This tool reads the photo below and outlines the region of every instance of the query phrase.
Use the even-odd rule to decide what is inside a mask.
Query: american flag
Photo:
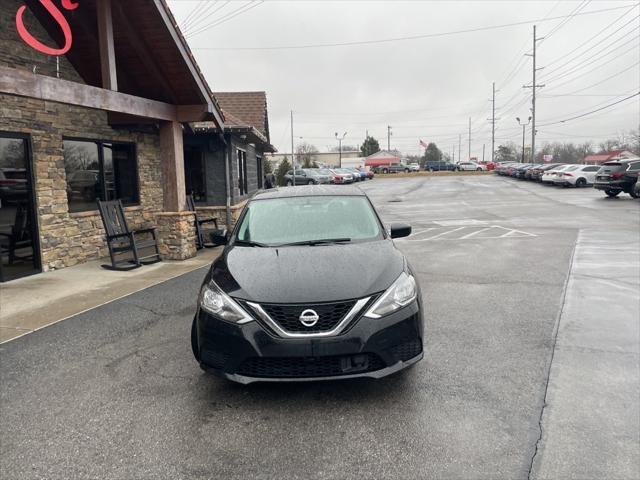
[[[421,146],[425,148],[427,148],[428,145],[422,140],[420,139],[419,143],[420,145]]]

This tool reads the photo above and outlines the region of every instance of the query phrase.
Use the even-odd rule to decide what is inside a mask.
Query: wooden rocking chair
[[[111,270],[129,270],[137,268],[143,265],[155,263],[161,261],[155,229],[151,228],[130,230],[127,224],[123,206],[120,200],[106,201],[97,200],[98,206],[106,233],[107,244],[111,260],[111,265],[102,265],[102,267]],[[133,259],[116,259],[116,255],[132,251]],[[153,253],[140,257],[139,250],[144,248],[153,248]],[[151,238],[141,239],[136,236],[145,234]]]
[[[205,233],[206,231],[212,240],[214,239],[216,235],[220,236],[220,235],[224,236],[224,231],[218,228],[217,218],[205,219],[200,219],[197,213],[194,199],[192,195],[187,195],[186,198],[187,209],[194,213],[194,220],[196,232],[196,249],[211,248],[219,245],[211,241],[207,241]],[[214,230],[205,230],[204,225],[209,223],[213,223],[214,227]]]

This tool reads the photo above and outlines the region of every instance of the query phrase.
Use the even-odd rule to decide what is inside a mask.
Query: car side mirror
[[[410,235],[412,231],[412,226],[405,224],[392,224],[390,227],[390,234],[391,238],[397,238],[406,237]]]

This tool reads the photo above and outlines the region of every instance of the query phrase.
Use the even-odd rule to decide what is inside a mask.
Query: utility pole
[[[468,134],[468,157],[467,161],[470,161],[471,157],[471,117],[469,117]]]
[[[494,162],[495,142],[495,91],[496,93],[495,86],[495,82],[493,82],[492,85],[492,133],[491,156],[491,160],[492,164]]]
[[[389,126],[387,127],[388,133],[387,131],[388,143],[388,147],[387,151],[391,151],[390,147],[390,143],[391,129],[393,127]]]
[[[453,145],[452,148],[452,163],[455,163],[455,145]]]
[[[294,139],[293,118],[293,113],[292,109],[290,113],[291,115],[291,138],[292,160],[292,182],[294,187],[295,185],[295,176],[296,178],[295,172],[296,168],[295,167],[295,162],[294,143]]]
[[[483,142],[482,159],[483,164],[485,160],[485,145]]]
[[[461,159],[461,134],[459,134],[458,152],[459,162]]]
[[[531,160],[532,164],[535,160],[535,142],[536,128],[535,124],[536,114],[536,89],[544,87],[546,85],[536,85],[536,74],[537,70],[541,70],[545,67],[536,68],[536,50],[537,42],[543,39],[545,37],[536,37],[536,24],[533,27],[533,49],[532,54],[524,54],[528,56],[532,56],[533,62],[533,73],[532,84],[523,86],[523,88],[532,88],[532,102],[531,115],[532,119]]]

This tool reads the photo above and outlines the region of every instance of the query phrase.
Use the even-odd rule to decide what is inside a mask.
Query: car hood
[[[404,257],[395,247],[390,239],[372,242],[334,245],[296,246],[273,248],[238,246],[227,248],[223,254],[212,266],[210,274],[212,279],[232,297],[263,303],[305,303],[326,302],[364,297],[387,289],[404,269]]]

